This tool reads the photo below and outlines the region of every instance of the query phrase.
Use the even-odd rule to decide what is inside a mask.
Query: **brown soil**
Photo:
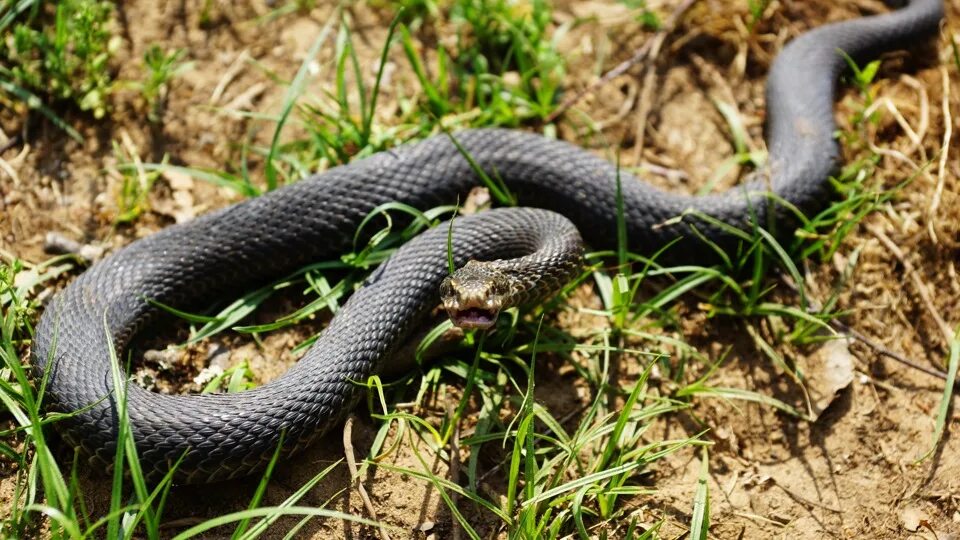
[[[110,141],[118,141],[145,161],[158,161],[167,153],[172,163],[236,171],[242,139],[269,143],[270,127],[224,109],[277,113],[285,90],[270,80],[269,73],[290,81],[333,9],[329,4],[262,24],[253,20],[269,11],[263,2],[144,1],[122,2],[117,21],[125,41],[116,61],[119,79],[141,79],[143,53],[149,44],[186,48],[195,67],[173,83],[161,128],[147,123],[144,103],[135,91],[118,91],[107,121],[67,114],[86,139],[80,145],[42,121],[24,125],[17,111],[0,111],[1,143],[22,130],[25,140],[0,154],[7,167],[0,168],[0,252],[34,262],[45,260],[44,239],[51,232],[111,250],[172,223],[238,200],[231,191],[168,174],[160,180],[150,198],[151,208],[131,226],[113,227],[121,178]],[[960,443],[955,435],[960,422],[950,419],[944,442],[932,459],[915,462],[930,446],[943,382],[886,358],[858,341],[850,345],[852,381],[813,423],[760,404],[698,398],[694,413],[658,423],[656,434],[678,439],[709,428],[712,537],[721,538],[957,538],[960,533]],[[960,77],[949,59],[949,36],[959,40],[960,1],[948,0],[949,21],[936,44],[889,56],[873,89],[884,119],[864,133],[881,157],[874,177],[891,187],[932,161],[905,190],[857,228],[830,262],[807,262],[809,294],[823,302],[856,253],[860,258],[839,300],[845,323],[874,343],[928,367],[943,368],[948,351],[948,330],[960,322],[960,283],[956,271],[960,209],[956,132],[960,127]],[[577,106],[602,126],[600,134],[587,135],[579,122],[561,120],[560,135],[609,157],[618,143],[624,164],[647,169],[651,181],[668,189],[695,191],[733,151],[728,129],[710,99],[736,104],[753,148],[763,148],[763,79],[772,58],[787,40],[818,24],[883,10],[877,1],[773,0],[753,34],[746,29],[746,2],[700,0],[682,18],[651,64],[641,64],[585,97]],[[715,360],[730,351],[714,384],[757,391],[800,406],[804,396],[749,339],[749,323],[765,338],[779,332],[766,322],[708,317],[693,300],[680,308],[678,334]],[[559,44],[569,62],[567,88],[583,88],[653,38],[614,1],[556,2],[556,24],[580,19]],[[408,531],[393,538],[450,538],[452,517],[430,483],[376,467],[363,478],[380,520]],[[659,492],[626,503],[645,524],[665,519],[664,537],[680,536],[689,522],[700,454],[690,449],[661,460],[651,481]],[[257,484],[251,480],[175,489],[166,514],[171,529],[245,507]],[[339,432],[278,467],[263,503],[278,504],[314,474],[345,455]],[[391,15],[388,9],[359,5],[347,9],[364,65],[375,66]],[[342,463],[302,501],[360,515],[366,513]],[[284,366],[266,359],[295,360],[287,351],[303,334],[286,334],[232,353],[231,362],[249,358],[260,379],[271,379]],[[538,397],[559,417],[577,405],[560,397],[581,395],[575,375],[550,373],[556,366],[546,359],[537,370]],[[392,83],[385,88],[380,115],[388,120],[401,87],[409,97],[417,88],[401,47],[391,49]],[[310,521],[298,538],[377,538],[377,531],[332,519]],[[435,475],[448,476],[448,466],[422,443],[401,445],[388,461],[419,470],[418,451]],[[109,482],[93,474],[82,480],[89,512],[100,515],[108,506]],[[352,433],[355,453],[364,455],[377,429],[364,411],[359,411]],[[837,119],[845,129],[862,102],[854,89],[847,88],[839,101]],[[507,537],[490,517],[464,507],[473,524],[489,538]],[[330,45],[321,51],[314,88],[331,87]],[[814,373],[824,351],[780,351]],[[0,482],[0,500],[9,500],[14,470],[5,464]],[[449,397],[437,396],[435,410],[422,413],[432,420],[440,419]],[[647,4],[667,15],[681,2],[656,0]],[[720,190],[737,181],[735,170],[719,179]],[[288,519],[275,528],[278,539],[297,521]],[[585,288],[576,300],[589,304],[596,298]],[[843,364],[843,347],[825,355]],[[197,348],[190,358],[211,356]],[[263,176],[254,159],[253,177]],[[954,141],[945,135],[952,121]],[[612,538],[623,532],[611,524]]]

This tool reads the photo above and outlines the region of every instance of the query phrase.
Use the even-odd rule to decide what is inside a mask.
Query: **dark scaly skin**
[[[113,463],[117,426],[107,335],[113,338],[121,359],[132,337],[156,318],[157,312],[144,298],[187,310],[278,278],[309,262],[335,257],[352,246],[354,232],[368,213],[380,204],[396,200],[423,209],[454,202],[479,183],[470,165],[444,135],[343,166],[136,241],[90,268],[53,299],[39,323],[33,351],[38,374],[49,368],[48,401],[58,411],[89,409],[57,424],[68,442],[82,447],[97,466]],[[252,391],[227,395],[165,396],[128,386],[128,414],[143,467],[153,478],[167,471],[173,461],[185,456],[175,478],[180,482],[204,482],[244,475],[263,467],[283,434],[287,454],[303,447],[340,421],[362,393],[355,384],[377,370],[438,302],[437,288],[446,274],[445,227],[412,241],[376,272],[370,285],[355,293],[307,355],[283,377]],[[835,80],[845,65],[838,48],[859,61],[935,33],[943,14],[941,0],[915,0],[899,11],[816,28],[787,45],[772,66],[767,85],[769,183],[753,183],[724,194],[695,197],[664,193],[627,174],[621,174],[630,249],[648,254],[688,232],[691,221],[713,242],[730,251],[737,241],[721,230],[690,219],[662,224],[690,209],[747,229],[753,216],[766,227],[778,213],[758,191],[770,191],[807,213],[822,208],[831,195],[827,179],[838,167],[839,149],[834,137],[833,105]],[[610,248],[616,239],[616,167],[573,145],[518,131],[474,130],[455,134],[461,145],[485,170],[501,177],[523,205],[539,206],[567,215],[593,247]],[[515,209],[456,221],[456,262],[534,255],[536,261],[569,257],[574,235],[565,219],[537,210]],[[674,260],[698,263],[711,252],[688,235],[670,251]]]

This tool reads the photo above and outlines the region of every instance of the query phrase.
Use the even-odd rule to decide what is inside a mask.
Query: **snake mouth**
[[[463,309],[450,311],[449,315],[454,325],[463,329],[488,329],[494,325],[498,316],[498,310],[478,307],[472,307]]]

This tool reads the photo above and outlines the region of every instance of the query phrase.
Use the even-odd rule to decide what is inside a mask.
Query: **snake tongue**
[[[498,314],[496,310],[474,307],[454,311],[449,314],[454,325],[463,329],[487,329],[493,326],[496,321]]]

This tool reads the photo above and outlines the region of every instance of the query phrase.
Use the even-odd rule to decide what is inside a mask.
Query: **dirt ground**
[[[334,8],[329,3],[265,23],[252,22],[271,8],[264,2],[130,1],[120,3],[117,17],[124,43],[117,57],[118,79],[141,79],[143,51],[152,43],[185,48],[195,67],[174,81],[161,128],[148,123],[139,93],[120,90],[113,98],[113,112],[103,121],[67,115],[86,138],[80,145],[42,121],[25,126],[16,111],[0,111],[1,137],[26,136],[0,155],[8,166],[0,169],[0,248],[4,254],[40,263],[48,232],[109,251],[170,224],[238,200],[231,191],[176,176],[163,176],[150,196],[150,210],[130,226],[113,227],[121,178],[111,140],[150,163],[169,155],[172,163],[235,171],[243,137],[267,144],[272,133],[268,125],[229,111],[278,112],[286,87],[270,82],[271,72],[289,81]],[[815,423],[804,421],[755,403],[699,398],[694,413],[700,424],[672,416],[655,430],[666,437],[683,437],[709,427],[712,537],[722,538],[960,538],[960,420],[951,419],[940,451],[927,461],[915,462],[930,447],[943,381],[897,363],[856,340],[850,346],[853,379]],[[951,36],[960,41],[960,0],[948,0],[948,21],[938,42],[887,56],[874,90],[884,119],[866,135],[880,157],[875,177],[893,186],[931,161],[909,186],[854,231],[831,262],[807,262],[810,295],[823,301],[854,253],[860,259],[837,306],[847,313],[843,322],[875,344],[924,366],[942,368],[949,349],[948,331],[960,322],[960,283],[956,268],[960,243],[960,167],[956,132],[960,127],[960,75],[949,60]],[[785,42],[809,27],[885,9],[878,1],[773,0],[756,32],[746,30],[747,2],[702,0],[694,3],[663,42],[654,62],[641,62],[576,104],[603,127],[600,135],[585,136],[575,122],[560,121],[560,135],[610,158],[618,144],[625,165],[646,167],[651,181],[668,189],[694,192],[734,150],[712,97],[736,104],[754,148],[763,148],[763,79],[772,59]],[[623,13],[627,8],[618,2],[558,0],[555,5],[555,24],[577,21],[559,43],[569,63],[565,85],[573,94],[656,37]],[[714,358],[731,351],[714,384],[749,389],[792,403],[802,403],[802,393],[751,344],[744,320],[709,317],[692,301],[681,306],[683,338]],[[409,531],[409,538],[449,538],[452,517],[428,482],[378,468],[363,480],[381,520]],[[659,492],[626,503],[648,524],[665,517],[664,537],[681,537],[690,518],[700,454],[689,449],[659,461],[651,482]],[[166,515],[171,529],[245,507],[256,484],[243,481],[174,489]],[[264,502],[276,505],[318,471],[343,457],[342,434],[337,433],[279,467]],[[374,66],[391,17],[390,9],[363,4],[346,8],[361,56]],[[364,516],[365,510],[342,464],[302,501]],[[290,336],[281,335],[232,355],[250,358],[259,378],[269,380],[289,361]],[[399,88],[416,88],[401,47],[390,50],[391,82],[385,85],[380,114],[388,119]],[[313,520],[298,538],[377,538],[377,531],[334,520]],[[555,396],[571,395],[572,377],[548,373],[550,364],[538,369],[538,393],[548,407],[574,407]],[[109,506],[109,483],[94,475],[83,479],[89,511],[96,514]],[[361,411],[353,427],[353,445],[361,455],[376,434],[373,422]],[[855,88],[843,89],[836,118],[846,128],[860,101]],[[506,537],[474,509],[463,510],[489,538]],[[792,352],[808,366],[839,353],[813,350]],[[390,459],[403,466],[420,467],[410,447],[404,447]],[[669,15],[681,2],[652,0],[648,5]],[[332,74],[319,68],[310,84],[331,85]],[[9,497],[13,475],[0,478],[0,498]],[[328,66],[333,47],[323,48],[317,63]],[[446,466],[437,458],[433,472],[446,476]],[[723,189],[737,180],[730,173],[719,182]]]

